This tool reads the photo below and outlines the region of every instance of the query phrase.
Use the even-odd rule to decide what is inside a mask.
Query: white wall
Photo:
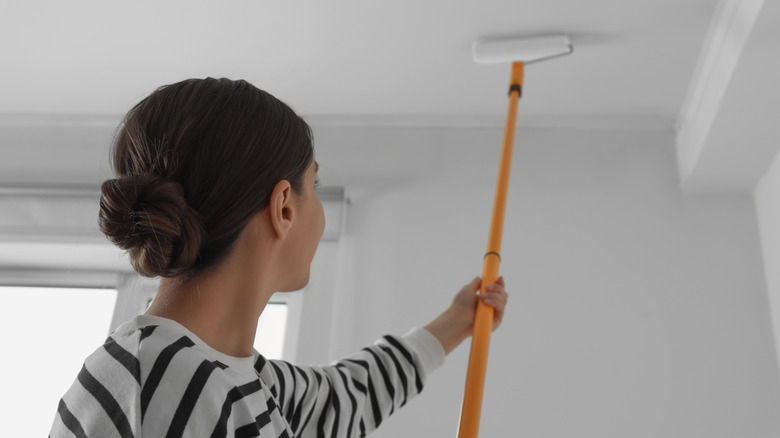
[[[511,298],[504,326],[493,336],[480,436],[576,437],[780,437],[780,387],[753,199],[749,195],[687,196],[679,193],[672,133],[654,130],[526,130],[519,132],[507,211],[502,268]],[[401,334],[414,325],[423,325],[443,309],[460,286],[482,271],[501,135],[497,130],[459,129],[322,128],[317,130],[319,164],[337,166],[340,155],[360,155],[364,172],[384,172],[383,155],[406,156],[411,167],[428,166],[427,176],[410,180],[399,162],[399,176],[377,175],[382,184],[361,186],[351,204],[344,237],[351,247],[341,252],[341,293],[352,299],[339,318],[350,318],[349,330],[335,328],[341,342],[331,353],[346,354],[389,332]],[[374,437],[413,436],[455,436],[469,350],[467,343],[449,357],[443,369],[431,377],[422,396],[389,420]]]
[[[775,347],[780,363],[780,201],[780,153],[774,159],[769,170],[757,186],[755,192],[755,201],[762,245],[765,274],[766,274],[767,290],[773,322]]]

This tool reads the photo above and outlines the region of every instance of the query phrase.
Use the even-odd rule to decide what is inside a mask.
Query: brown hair
[[[311,129],[291,108],[271,95],[242,80],[205,78],[187,80],[159,88],[129,111],[118,130],[110,158],[117,178],[105,181],[101,187],[99,229],[118,247],[128,250],[133,268],[140,274],[149,277],[194,276],[219,264],[225,257],[248,221],[267,206],[275,183],[287,179],[295,191],[301,193],[304,173],[314,158]]]

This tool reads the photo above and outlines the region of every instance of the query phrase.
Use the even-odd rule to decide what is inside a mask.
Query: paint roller
[[[566,55],[573,52],[573,47],[566,35],[549,35],[527,38],[480,41],[473,43],[473,59],[478,64],[512,62],[512,67],[509,90],[509,103],[502,151],[501,155],[487,251],[485,255],[480,293],[486,293],[486,286],[496,282],[498,275],[505,208],[511,163],[511,159],[517,113],[517,105],[522,92],[524,73],[524,65]],[[458,432],[458,438],[476,438],[478,435],[490,337],[492,329],[493,310],[479,300],[474,323],[471,347]]]

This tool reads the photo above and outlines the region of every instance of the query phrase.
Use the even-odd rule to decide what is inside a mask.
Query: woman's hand
[[[493,324],[494,331],[498,328],[502,321],[508,297],[503,277],[499,277],[494,285],[488,285],[486,293],[482,294],[476,294],[480,289],[481,277],[477,277],[466,285],[457,293],[449,307],[433,321],[425,327],[430,332],[439,340],[447,354],[473,333],[473,324],[476,313],[477,301],[481,300],[484,304],[494,309]]]

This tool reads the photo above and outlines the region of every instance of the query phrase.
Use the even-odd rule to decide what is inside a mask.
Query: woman
[[[317,174],[310,129],[288,106],[247,82],[208,78],[187,80],[160,88],[129,111],[117,135],[112,160],[117,178],[103,182],[99,220],[100,229],[115,245],[128,251],[134,269],[143,276],[162,277],[157,296],[147,312],[119,326],[87,360],[73,385],[60,401],[50,437],[81,436],[213,436],[310,437],[364,436],[421,390],[426,377],[443,362],[444,356],[469,336],[478,298],[495,309],[494,328],[500,324],[507,298],[502,278],[486,294],[478,295],[479,277],[464,286],[447,309],[424,328],[415,328],[403,337],[385,336],[373,345],[330,366],[298,367],[282,361],[267,360],[252,348],[257,321],[273,292],[301,290],[308,282],[310,266],[324,229],[324,211],[315,191]]]

